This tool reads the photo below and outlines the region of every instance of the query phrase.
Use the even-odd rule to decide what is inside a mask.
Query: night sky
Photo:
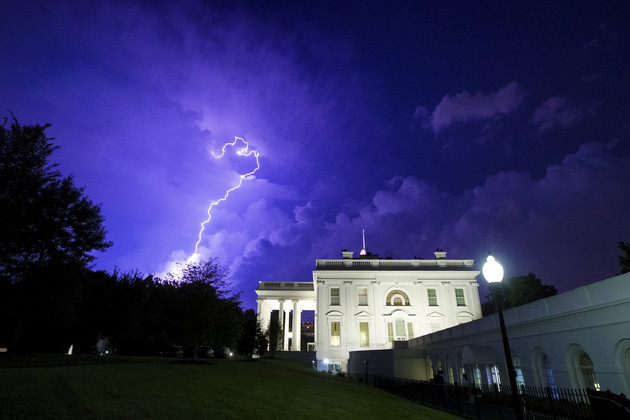
[[[242,292],[244,308],[254,307],[257,281],[311,281],[316,258],[340,258],[343,247],[359,253],[364,228],[368,250],[381,256],[433,258],[435,248],[444,248],[449,258],[475,259],[479,268],[490,250],[504,266],[507,277],[533,273],[562,292],[617,274],[618,241],[630,242],[630,7],[627,2],[547,1],[513,2],[385,1],[223,1],[0,1],[0,104],[2,120],[12,111],[21,124],[52,123],[46,133],[61,147],[51,157],[102,209],[113,247],[98,256],[94,268],[159,274],[192,255],[208,206],[257,166],[255,155],[241,156],[233,146],[218,160],[223,145],[241,136],[259,156],[260,169],[213,209],[199,248],[200,256],[213,256],[230,269],[233,288]],[[487,285],[480,275],[482,302]]]

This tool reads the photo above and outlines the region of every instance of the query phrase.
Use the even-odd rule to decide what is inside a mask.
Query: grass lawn
[[[74,418],[79,419],[92,418],[255,419],[383,419],[395,418],[408,419],[458,419],[453,415],[431,409],[350,380],[312,371],[306,367],[287,361],[267,359],[249,361],[219,360],[213,359],[194,364],[183,359],[76,356],[15,356],[0,354],[0,419]]]

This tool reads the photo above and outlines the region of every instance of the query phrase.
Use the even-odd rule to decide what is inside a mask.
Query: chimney
[[[442,251],[444,250],[438,248],[434,253],[436,259],[446,259],[446,251]]]
[[[345,259],[353,259],[353,251],[348,251],[345,249],[343,250],[342,251],[342,258]]]

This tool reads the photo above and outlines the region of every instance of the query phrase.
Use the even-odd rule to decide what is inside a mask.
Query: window
[[[393,341],[393,326],[391,322],[389,322],[388,325],[388,341],[391,342]]]
[[[427,289],[429,306],[438,306],[437,298],[436,289]]]
[[[396,340],[406,340],[405,324],[404,320],[400,319],[396,319],[395,326]]]
[[[358,289],[358,305],[361,306],[367,306],[368,304],[367,289],[366,287],[362,287]]]
[[[516,372],[516,380],[517,386],[519,390],[519,394],[521,391],[521,387],[525,385],[525,383],[521,367],[521,363],[519,358],[515,356],[513,358],[513,365],[514,369]]]
[[[413,332],[413,324],[410,322],[408,322],[407,325],[408,335],[409,339],[410,339],[414,337]]]
[[[457,306],[466,306],[464,295],[464,290],[456,287],[455,292]]]
[[[450,384],[454,384],[454,374],[451,360],[450,357],[447,361],[448,379],[448,383]]]
[[[333,306],[339,306],[340,304],[340,289],[338,288],[331,288],[330,291],[330,305]]]
[[[593,367],[593,363],[591,359],[587,353],[580,351],[578,355],[579,370],[581,375],[582,385],[589,388],[593,388],[598,391],[600,390],[600,385],[598,381]]]
[[[479,364],[475,364],[473,370],[474,379],[475,387],[479,389],[482,389],[482,387],[481,372],[478,365]]]
[[[386,306],[410,306],[410,301],[407,294],[400,290],[393,290],[387,295],[386,300]]]
[[[558,398],[558,395],[552,370],[550,361],[548,357],[545,353],[541,352],[538,356],[538,364],[542,379],[543,384],[542,385],[551,388],[552,392],[554,398]]]
[[[486,367],[486,372],[488,383],[489,384],[496,384],[497,386],[497,390],[500,391],[501,389],[501,384],[499,371],[497,365],[492,365],[488,367]]]
[[[340,322],[331,322],[331,347],[338,347],[341,345],[340,340]]]
[[[360,334],[360,346],[363,347],[368,347],[369,345],[369,326],[368,322],[360,322],[359,326]]]

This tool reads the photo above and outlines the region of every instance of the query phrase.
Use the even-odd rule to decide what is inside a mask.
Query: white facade
[[[630,394],[630,274],[629,273],[504,311],[506,327],[519,385],[542,387],[608,389],[615,393]],[[397,343],[396,349],[377,352],[353,352],[350,357],[349,375],[360,377],[365,375],[365,361],[369,362],[369,374],[425,380],[430,380],[442,368],[446,382],[464,383],[462,374],[466,373],[469,383],[474,383],[479,387],[485,387],[498,382],[500,387],[508,385],[503,348],[497,315],[492,315],[469,323],[418,337],[405,343]]]
[[[435,252],[435,260],[403,260],[381,259],[369,254],[354,259],[352,252],[344,252],[341,260],[317,260],[313,278],[316,295],[316,309],[315,313],[317,362],[318,370],[338,371],[345,372],[350,351],[361,350],[391,349],[395,341],[404,341],[480,318],[481,312],[476,276],[480,273],[474,269],[474,260],[447,260],[445,252]]]
[[[271,318],[272,311],[278,311],[280,328],[283,333],[282,343],[280,346],[280,350],[300,351],[301,345],[301,326],[302,312],[305,310],[315,310],[316,297],[312,282],[259,282],[259,286],[256,290],[258,297],[257,301],[258,305],[258,319],[264,328],[268,328]],[[294,327],[291,332],[289,329],[291,323]],[[288,317],[292,317],[291,322]]]

